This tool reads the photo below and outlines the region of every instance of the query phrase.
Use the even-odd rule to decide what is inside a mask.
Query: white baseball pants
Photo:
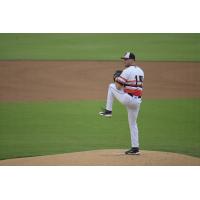
[[[132,147],[139,147],[138,126],[137,128],[137,119],[140,107],[141,102],[141,98],[134,96],[133,97],[129,95],[122,90],[118,90],[115,85],[114,83],[111,83],[108,88],[107,100],[106,109],[112,111],[112,109],[114,98],[115,98],[127,108],[128,115],[128,119],[131,137],[131,143]]]

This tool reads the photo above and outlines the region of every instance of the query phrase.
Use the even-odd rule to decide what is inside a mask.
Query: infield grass
[[[168,33],[164,34],[158,33],[154,34],[144,33],[133,33],[119,34],[115,33],[107,34],[77,33],[69,34],[65,33],[55,34],[16,34],[14,33],[6,34],[1,33],[0,36],[0,60],[117,60],[127,51],[131,51],[135,52],[137,60],[144,61],[200,61],[200,33],[188,34],[178,33],[180,34]]]
[[[82,151],[87,150],[117,148],[130,148],[130,138],[126,111],[124,107],[116,102],[114,105],[113,118],[103,118],[97,114],[104,102],[100,101],[75,101],[73,102],[50,102],[16,103],[0,103],[0,159],[31,156],[55,154],[61,153]],[[140,133],[140,139],[141,149],[150,150],[175,152],[200,157],[200,100],[145,100],[142,104],[138,122]]]

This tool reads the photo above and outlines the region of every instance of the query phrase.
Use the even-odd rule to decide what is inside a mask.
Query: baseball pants
[[[113,103],[115,98],[122,104],[126,107],[128,114],[128,119],[131,137],[131,143],[132,147],[139,147],[139,141],[138,132],[137,119],[140,107],[141,101],[142,103],[141,98],[134,96],[133,97],[123,91],[123,88],[122,90],[118,90],[115,85],[114,83],[111,83],[108,88],[107,101],[106,105],[106,109],[112,111],[112,109]]]

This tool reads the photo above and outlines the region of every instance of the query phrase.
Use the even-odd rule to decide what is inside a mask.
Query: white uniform
[[[124,69],[121,75],[115,80],[126,85],[124,88],[120,90],[117,89],[114,83],[109,84],[107,99],[106,109],[112,111],[113,102],[115,97],[120,103],[121,103],[126,106],[128,114],[128,119],[131,136],[131,143],[132,147],[139,147],[138,129],[137,124],[137,119],[140,107],[140,105],[142,101],[141,99],[143,88],[144,73],[142,69],[137,66],[129,66],[128,68]]]

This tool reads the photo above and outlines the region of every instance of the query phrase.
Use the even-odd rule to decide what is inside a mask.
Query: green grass
[[[101,117],[97,115],[99,108],[105,103],[98,101],[80,101],[75,102],[59,102],[7,103],[0,103],[0,159],[19,157],[42,155],[98,149],[115,148],[130,148],[130,138],[126,111],[124,107],[118,103],[114,103],[113,117],[109,119]],[[142,149],[151,150],[175,152],[200,157],[200,100],[145,100],[142,104],[138,122],[140,133],[140,143]]]
[[[41,34],[16,34],[0,34],[0,60],[118,60],[125,51],[134,51],[136,55],[137,60],[152,61],[200,61],[200,34],[161,34],[94,34]]]

